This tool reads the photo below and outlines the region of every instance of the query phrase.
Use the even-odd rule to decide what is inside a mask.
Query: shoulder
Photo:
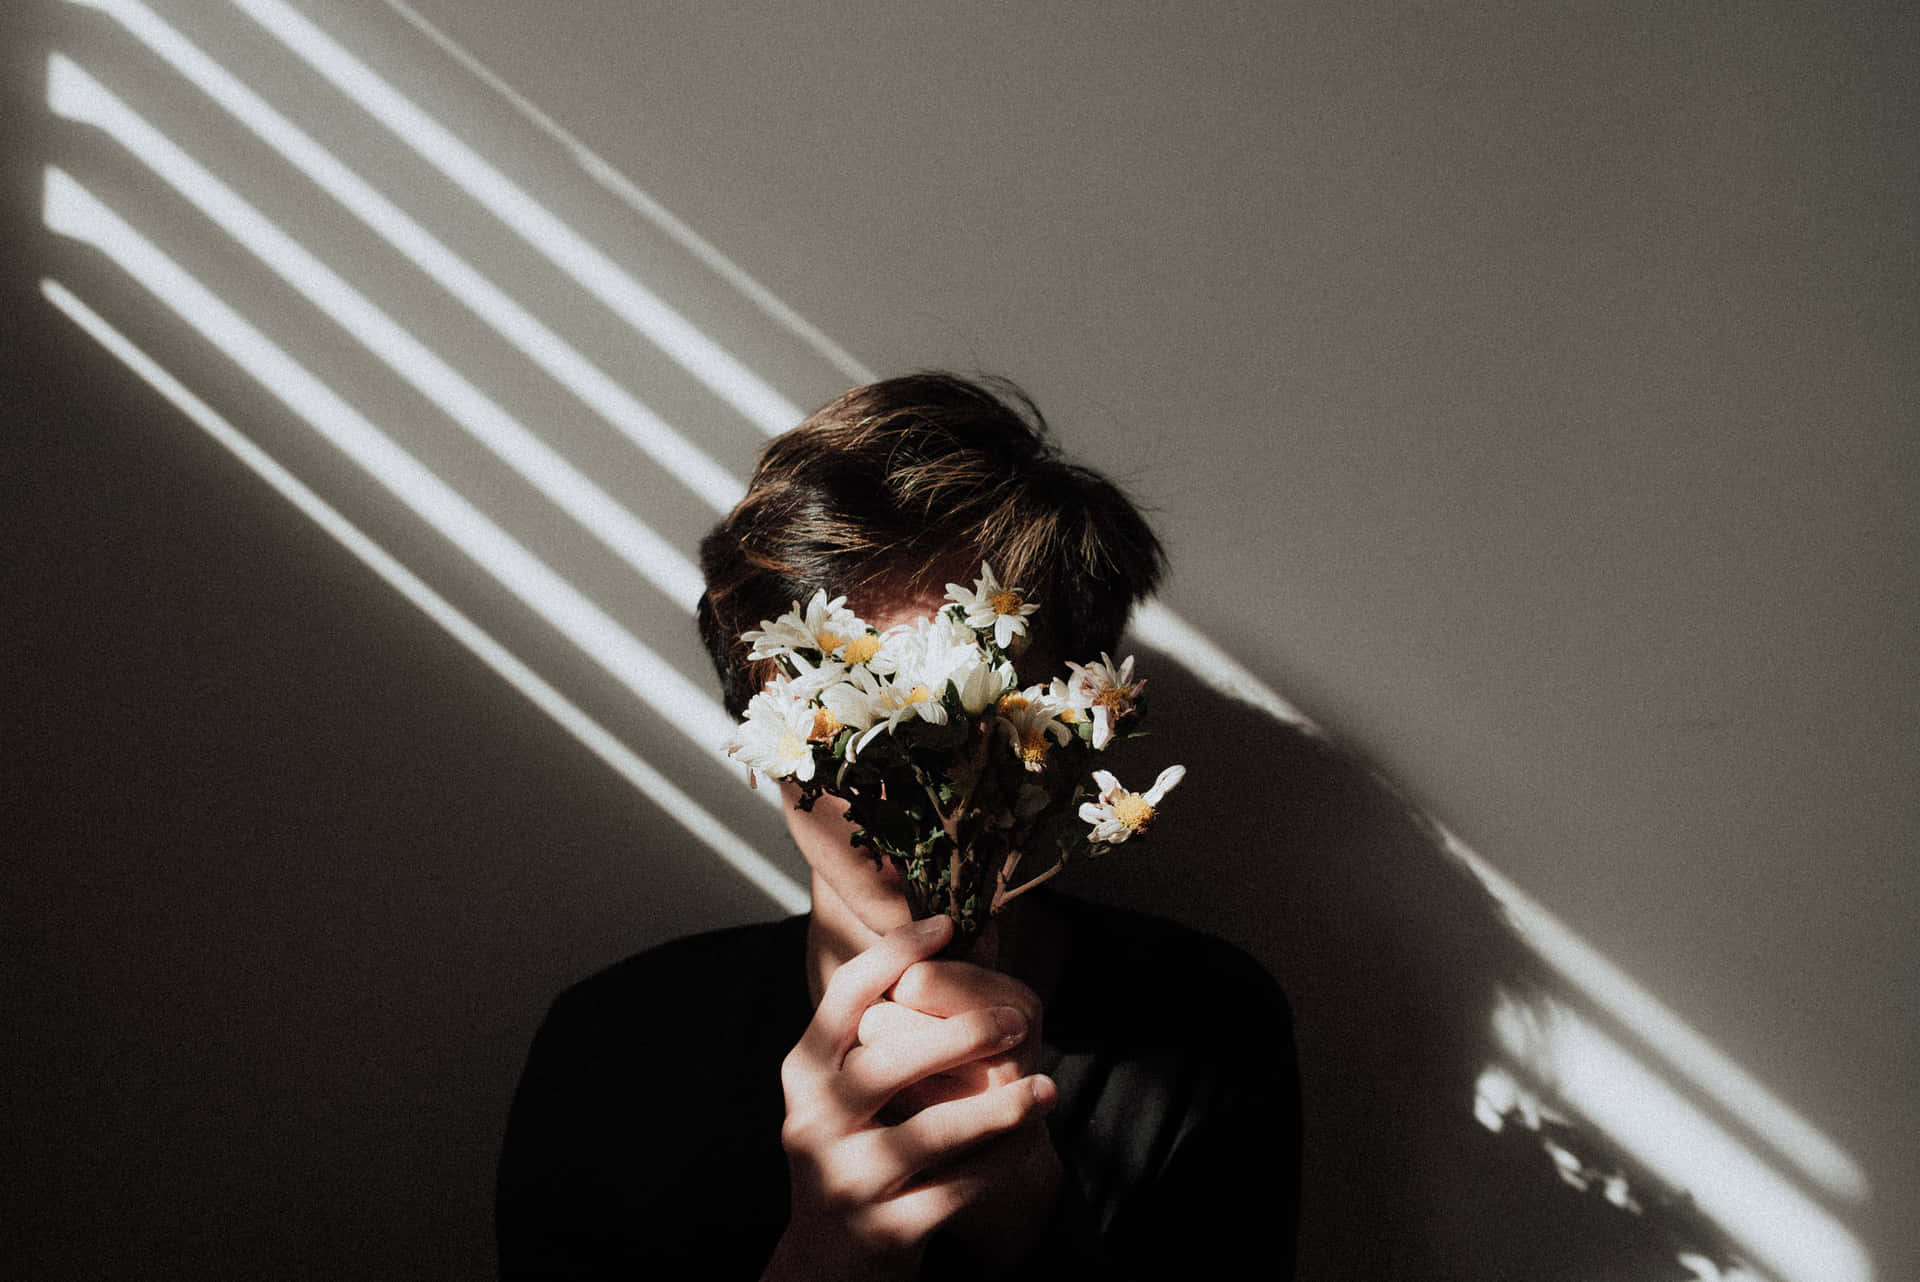
[[[676,938],[636,953],[569,986],[552,1003],[538,1037],[546,1041],[621,1036],[640,1021],[685,1029],[709,1024],[722,1011],[727,1025],[741,1027],[743,1011],[778,1006],[797,984],[803,994],[805,916],[778,921],[732,926]]]

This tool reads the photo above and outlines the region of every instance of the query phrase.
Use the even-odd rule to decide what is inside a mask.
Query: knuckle
[[[781,1142],[784,1150],[791,1154],[809,1151],[812,1146],[811,1142],[816,1131],[808,1117],[802,1114],[790,1113],[783,1122],[781,1129]]]
[[[930,1231],[899,1216],[877,1217],[865,1226],[863,1235],[867,1243],[872,1249],[885,1253],[899,1253],[912,1249]]]
[[[1025,1122],[1035,1107],[1033,1091],[1020,1082],[1000,1089],[995,1112],[995,1120],[998,1131],[1006,1131],[1015,1129]]]
[[[791,1101],[804,1093],[811,1075],[807,1059],[796,1047],[783,1059],[780,1070],[780,1081],[786,1100]]]
[[[936,964],[926,961],[915,961],[904,969],[895,980],[892,989],[894,1000],[910,1006],[918,1006],[918,999],[924,997],[929,975],[929,968]]]
[[[820,1196],[824,1205],[840,1214],[852,1212],[865,1205],[867,1200],[861,1182],[853,1178],[843,1169],[830,1166],[821,1171],[819,1183]]]

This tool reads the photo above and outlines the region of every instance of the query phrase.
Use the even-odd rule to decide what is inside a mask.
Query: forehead
[[[928,588],[915,592],[902,589],[880,590],[849,598],[848,605],[868,624],[883,631],[891,627],[929,617],[946,604],[943,586],[939,588]]]

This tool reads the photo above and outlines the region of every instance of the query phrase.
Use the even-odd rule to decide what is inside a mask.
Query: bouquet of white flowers
[[[1099,855],[1147,830],[1163,797],[1184,777],[1184,766],[1170,766],[1145,793],[1130,793],[1109,771],[1088,769],[1094,754],[1137,732],[1144,681],[1132,680],[1133,659],[1067,664],[1067,676],[1021,688],[1013,664],[1038,604],[999,582],[985,563],[972,589],[948,583],[945,605],[930,617],[877,632],[823,590],[779,619],[742,634],[754,661],[774,659],[780,671],[752,701],[729,755],[759,774],[796,781],[803,810],[827,793],[845,800],[856,827],[852,840],[899,867],[914,919],[944,912],[955,919],[958,950],[1012,899],[1052,878],[1075,853]],[[1022,864],[1042,850],[1049,862],[1020,876]]]

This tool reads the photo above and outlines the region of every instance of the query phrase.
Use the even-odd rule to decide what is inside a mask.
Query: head
[[[773,672],[771,663],[751,664],[739,635],[826,588],[878,627],[924,615],[938,607],[947,581],[971,583],[984,559],[1001,580],[1041,603],[1023,665],[1046,671],[1115,647],[1133,607],[1157,586],[1165,552],[1134,504],[1111,481],[1060,456],[1035,405],[1011,385],[930,373],[885,380],[845,392],[764,448],[744,499],[700,544],[706,590],[698,606],[699,629],[720,676],[726,707],[736,718]],[[818,884],[820,864],[801,838]]]

